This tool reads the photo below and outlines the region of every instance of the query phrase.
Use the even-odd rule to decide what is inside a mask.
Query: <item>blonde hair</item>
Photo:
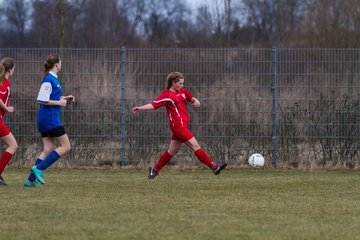
[[[175,83],[181,81],[179,80],[184,78],[184,77],[182,73],[178,72],[173,72],[169,74],[167,78],[167,87],[165,88],[170,89],[173,83],[174,81]]]

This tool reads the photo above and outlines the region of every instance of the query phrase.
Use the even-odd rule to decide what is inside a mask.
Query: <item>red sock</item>
[[[212,161],[210,157],[208,156],[204,150],[200,149],[199,149],[194,152],[194,153],[199,160],[211,169],[213,169],[216,165],[216,163]]]
[[[170,160],[173,156],[168,153],[168,151],[165,151],[161,157],[160,158],[158,162],[155,166],[154,168],[158,171],[164,167]]]
[[[5,169],[10,160],[12,156],[12,154],[6,151],[4,151],[4,152],[0,158],[0,177],[1,175]]]

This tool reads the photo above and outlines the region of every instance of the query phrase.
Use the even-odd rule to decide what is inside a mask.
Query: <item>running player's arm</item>
[[[43,82],[40,88],[39,94],[38,92],[37,102],[40,104],[48,106],[66,106],[67,102],[67,100],[63,98],[62,98],[58,101],[54,100],[50,100],[50,96],[52,91],[52,86],[50,82]]]
[[[140,111],[153,110],[154,108],[154,106],[150,103],[142,106],[136,107],[135,106],[132,110],[132,112],[135,113]]]
[[[169,98],[168,94],[169,95],[167,91],[164,91],[163,93],[158,96],[155,100],[148,104],[138,107],[134,107],[132,110],[133,114],[134,113],[141,111],[157,109],[167,104],[168,104],[169,101],[173,101]]]
[[[6,106],[2,100],[0,98],[0,108],[6,111],[7,112],[13,112],[14,110],[15,109],[11,106]]]
[[[189,90],[185,88],[182,89],[185,94],[187,101],[191,102],[192,104],[195,108],[199,108],[200,106],[201,105],[199,100],[193,96]]]
[[[62,98],[67,100],[71,102],[75,102],[75,97],[73,95],[70,95],[66,96],[62,96]]]
[[[195,108],[199,108],[201,104],[200,103],[200,102],[197,98],[193,97],[192,97],[190,101],[193,105]]]

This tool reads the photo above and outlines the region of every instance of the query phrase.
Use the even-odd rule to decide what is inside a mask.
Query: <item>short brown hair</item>
[[[184,77],[182,73],[178,72],[173,72],[169,74],[167,78],[167,89],[170,89],[173,83],[173,82],[177,82],[181,80],[179,79],[184,79]]]

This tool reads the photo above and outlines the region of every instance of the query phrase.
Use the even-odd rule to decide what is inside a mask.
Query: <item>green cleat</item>
[[[31,181],[27,180],[24,182],[24,186],[29,187],[33,187],[42,188],[42,187],[36,180],[33,182],[29,182]]]
[[[37,169],[36,165],[35,167],[34,165],[31,169],[31,170],[34,174],[36,178],[41,184],[45,184],[44,180],[43,179],[43,175],[44,175],[42,170]]]

